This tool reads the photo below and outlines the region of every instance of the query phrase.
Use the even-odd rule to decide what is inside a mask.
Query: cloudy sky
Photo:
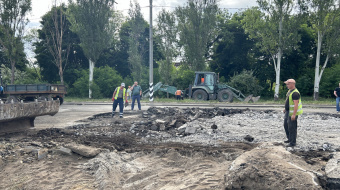
[[[53,0],[32,0],[32,12],[29,17],[30,21],[29,28],[35,28],[40,26],[39,22],[41,17],[47,12],[51,9]],[[219,0],[219,8],[226,8],[233,12],[237,11],[238,9],[249,8],[257,5],[255,0]],[[183,6],[188,1],[184,0],[153,0],[153,7],[154,5],[153,14],[154,19],[158,12],[163,8],[171,10],[178,6]],[[144,16],[145,20],[149,21],[149,0],[132,0],[132,2],[137,2],[140,4],[142,12]],[[116,0],[117,4],[115,4],[115,9],[122,11],[124,15],[127,15],[130,3],[130,0]],[[67,3],[69,0],[57,0]]]

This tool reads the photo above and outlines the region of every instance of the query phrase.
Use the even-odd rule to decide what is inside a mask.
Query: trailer
[[[59,99],[61,105],[63,103],[63,99],[66,93],[66,88],[64,85],[52,84],[20,84],[18,85],[6,85],[3,87],[3,91],[1,97],[1,98],[5,100],[4,102],[7,103],[20,102],[21,100],[25,102],[31,102],[36,100],[41,101],[48,101],[55,100]]]

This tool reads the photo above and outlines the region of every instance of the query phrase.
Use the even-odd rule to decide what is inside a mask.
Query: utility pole
[[[153,37],[152,20],[152,0],[150,0],[150,20],[149,37],[149,70],[149,101],[152,102],[153,102],[153,92],[154,94],[153,87]]]

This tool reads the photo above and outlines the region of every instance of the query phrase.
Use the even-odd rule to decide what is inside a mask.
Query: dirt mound
[[[243,154],[234,160],[230,167],[225,174],[225,189],[303,189],[309,190],[316,189],[323,189],[318,179],[318,176],[322,176],[321,168],[314,167],[308,164],[301,158],[287,151],[281,146],[274,146],[269,143],[264,143],[264,144]]]

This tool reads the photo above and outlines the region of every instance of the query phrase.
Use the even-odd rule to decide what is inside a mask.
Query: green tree
[[[48,46],[53,46],[52,41],[47,38],[52,39],[52,35],[48,32],[54,24],[53,19],[54,10],[53,8],[43,16],[40,22],[42,28],[38,30],[38,38],[34,44],[35,50],[34,48],[35,57],[40,68],[42,80],[46,81],[50,83],[56,83],[60,81],[59,70],[55,63],[56,59],[49,50]],[[74,76],[74,71],[86,68],[86,64],[88,63],[88,59],[84,55],[82,48],[80,46],[80,40],[77,34],[70,30],[71,23],[69,22],[67,16],[65,22],[63,35],[63,39],[61,48],[61,52],[65,52],[69,49],[70,52],[67,58],[67,61],[63,61],[63,74],[64,82],[72,87],[72,85],[77,78]],[[63,11],[66,12],[67,7],[63,7]],[[65,63],[68,62],[67,69],[65,69]]]
[[[181,7],[176,7],[176,14],[178,22],[178,28],[180,41],[180,45],[183,47],[184,53],[185,64],[187,64],[189,68],[196,71],[203,70],[206,68],[206,59],[208,56],[212,43],[216,37],[216,26],[217,18],[216,16],[219,10],[217,4],[217,0],[188,0],[187,6]]]
[[[326,67],[330,59],[336,55],[338,55],[339,50],[340,36],[340,7],[336,4],[336,0],[308,0],[306,5],[309,8],[308,15],[314,27],[312,27],[317,35],[317,47],[315,69],[314,88],[314,92],[313,96],[314,100],[318,100],[319,96],[319,91],[321,78]],[[320,69],[320,64],[322,60],[324,61]]]
[[[66,42],[65,37],[69,37],[69,35],[65,35],[66,30],[67,32],[69,22],[67,21],[65,12],[66,10],[64,3],[58,6],[56,1],[55,3],[54,1],[52,9],[49,13],[52,20],[52,22],[46,22],[45,27],[41,30],[45,33],[46,39],[46,46],[49,51],[54,58],[53,63],[58,68],[58,72],[60,79],[61,84],[64,84],[64,71],[66,67],[68,62],[68,58],[70,51],[71,44]]]
[[[95,79],[92,85],[93,85],[93,98],[101,98],[106,97],[104,98],[112,97],[112,94],[114,90],[119,84],[123,82],[123,78],[112,68],[108,66],[104,67],[95,68],[94,71],[94,79]],[[87,77],[89,71],[87,70],[80,70],[82,71],[78,71],[74,74],[76,74],[78,78],[73,85],[75,87],[71,89],[71,90],[69,94],[72,96],[82,97],[86,97],[88,95],[87,90],[84,86],[88,86],[89,81]],[[132,83],[131,80],[130,83]]]
[[[130,4],[129,15],[130,27],[128,45],[129,43],[129,48],[128,52],[129,56],[128,60],[130,68],[132,72],[133,79],[137,81],[141,81],[143,69],[142,64],[143,66],[143,56],[147,51],[146,41],[142,40],[143,36],[144,37],[143,33],[145,32],[146,27],[145,27],[147,24],[142,15],[140,6],[137,2],[133,7],[132,1]]]
[[[2,51],[6,54],[11,66],[11,84],[14,84],[15,80],[15,71],[16,65],[22,58],[23,51],[24,47],[22,42],[22,38],[24,33],[25,27],[28,22],[27,15],[31,10],[31,0],[0,0],[0,32],[2,37],[0,39],[0,43],[2,47]]]
[[[273,62],[276,77],[275,81],[276,85],[275,86],[274,99],[278,100],[279,96],[280,82],[280,73],[282,57],[284,52],[288,54],[290,50],[292,50],[299,40],[299,36],[296,28],[298,25],[298,19],[291,19],[293,18],[292,14],[294,5],[292,0],[276,0],[272,1],[264,0],[257,0],[260,8],[254,8],[250,9],[245,12],[245,16],[243,20],[245,30],[251,38],[258,39],[257,45],[261,50],[263,52],[271,56],[271,59]]]
[[[89,61],[89,98],[93,97],[92,96],[91,86],[93,81],[93,71],[95,64],[98,60],[101,54],[105,49],[109,48],[113,41],[116,28],[116,24],[114,21],[115,14],[112,8],[114,0],[77,0],[74,2],[71,0],[69,0],[69,7],[68,12],[69,20],[71,23],[71,30],[79,36],[81,43],[80,45]]]
[[[255,96],[260,95],[261,91],[262,91],[263,87],[259,85],[259,81],[253,75],[253,71],[248,71],[244,70],[239,74],[237,74],[230,78],[230,82],[227,83],[234,88],[238,89],[240,91],[244,94],[252,94]]]
[[[157,27],[156,34],[157,36],[159,40],[160,38],[160,52],[164,55],[165,59],[160,61],[159,62],[159,72],[163,82],[166,84],[171,84],[173,79],[173,75],[174,67],[173,62],[176,57],[178,53],[177,46],[178,43],[176,38],[178,32],[176,22],[176,17],[174,13],[173,12],[169,12],[164,9],[159,13],[159,14],[157,18]]]
[[[252,51],[255,49],[254,40],[250,39],[248,35],[245,32],[242,26],[241,21],[243,18],[243,14],[236,13],[231,17],[229,13],[227,11],[221,12],[218,16],[218,26],[219,34],[215,41],[213,48],[212,60],[209,65],[212,71],[220,73],[220,76],[223,76],[227,78],[232,77],[235,73],[239,73],[246,69],[252,69],[253,57],[254,57]]]

